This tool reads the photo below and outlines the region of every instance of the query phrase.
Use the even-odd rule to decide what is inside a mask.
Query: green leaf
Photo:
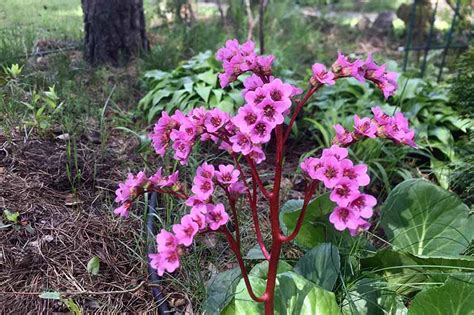
[[[328,220],[328,214],[334,209],[335,205],[329,198],[329,194],[324,194],[311,201],[308,205],[302,227],[298,235],[295,239],[295,243],[304,248],[311,249],[317,245],[334,239],[334,233],[342,234],[339,232],[334,232],[334,229]],[[287,235],[293,231],[300,213],[303,204],[303,200],[289,200],[282,206],[280,214],[280,220],[283,232]]]
[[[69,310],[70,311],[75,315],[81,315],[81,311],[79,306],[77,304],[72,298],[67,298],[69,299],[63,299],[61,300],[66,306]]]
[[[87,270],[90,274],[95,275],[96,275],[99,273],[100,265],[100,261],[99,257],[95,256],[89,260],[89,261],[87,265]]]
[[[44,291],[46,292],[42,292],[39,296],[40,298],[45,299],[60,300],[61,298],[61,296],[59,292],[51,291]]]
[[[158,91],[153,95],[153,98],[152,105],[157,105],[162,99],[167,97],[171,95],[173,92],[173,91],[165,89],[162,89]]]
[[[258,244],[255,244],[248,252],[244,258],[244,259],[251,260],[261,260],[265,259],[265,258]]]
[[[382,209],[381,225],[394,248],[418,255],[429,255],[448,256],[457,255],[465,251],[473,237],[473,218],[469,216],[469,208],[455,195],[425,180],[419,179],[412,179],[403,182],[394,188],[389,195]]]
[[[163,110],[163,106],[161,105],[157,105],[152,107],[148,114],[148,121],[151,122],[158,114],[160,112]]]
[[[6,208],[3,212],[4,215],[7,221],[14,223],[18,223],[18,219],[20,215],[20,213],[18,212],[13,212],[7,209]]]
[[[448,275],[461,273],[474,272],[474,257],[470,256],[454,256],[450,257],[432,256],[419,256],[408,253],[398,252],[389,249],[385,249],[377,252],[374,256],[363,258],[360,261],[362,269],[382,274],[390,285],[392,290],[402,294],[408,294],[417,291],[424,286],[424,283],[431,279],[429,282],[438,281],[444,282]]]
[[[343,314],[351,315],[355,314],[362,315],[383,315],[387,314],[396,315],[406,315],[408,311],[404,304],[402,299],[394,292],[387,289],[388,284],[378,279],[363,278],[350,287],[344,297],[342,308]]]
[[[216,274],[210,281],[207,290],[207,299],[205,303],[204,309],[207,314],[221,314],[222,311],[227,308],[227,306],[231,301],[233,297],[235,289],[241,276],[240,268],[235,268]]]
[[[212,91],[213,93],[216,97],[217,102],[220,102],[222,99],[224,92],[224,90],[222,89],[213,89]]]
[[[334,315],[341,314],[333,293],[320,288],[303,277],[293,272],[285,272],[277,275],[277,283],[275,291],[275,314],[284,315],[298,315],[302,314],[309,315]],[[243,280],[242,279],[236,289],[235,304],[235,314],[263,314],[263,304],[254,302],[248,294]],[[259,278],[250,276],[249,279],[256,295],[260,296],[265,290],[266,281]]]
[[[445,284],[439,287],[434,287],[426,289],[416,295],[409,309],[408,314],[411,315],[448,315],[474,315],[474,278],[472,275],[469,277],[453,276],[447,280]]]
[[[233,114],[234,110],[234,104],[230,102],[226,101],[221,101],[223,102],[217,103],[217,105],[215,107],[220,109],[225,112],[232,114]]]
[[[317,246],[309,251],[302,257],[300,259],[295,266],[295,272],[303,276],[307,279],[315,283],[322,288],[332,291],[337,280],[340,269],[340,260],[338,248],[328,243],[324,243]]]
[[[210,92],[211,94],[212,87],[208,86],[202,86],[200,87],[196,86],[195,89],[196,93],[203,99],[205,103],[207,103],[209,98]]]
[[[269,263],[266,259],[253,267],[249,273],[249,275],[263,279],[267,279]],[[293,270],[293,267],[285,261],[281,260],[278,264],[277,269],[277,274],[283,273],[284,272]]]
[[[210,71],[207,71],[198,75],[197,76],[198,79],[202,81],[203,81],[209,85],[211,85],[213,88],[216,84],[217,78],[217,73],[214,73],[213,70],[208,70]]]
[[[159,81],[169,77],[170,75],[170,73],[159,70],[150,70],[152,71],[147,71],[144,75],[145,78]]]

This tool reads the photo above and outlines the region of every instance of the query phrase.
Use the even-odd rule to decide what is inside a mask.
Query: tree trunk
[[[131,58],[135,56],[140,52],[148,49],[148,43],[145,32],[145,22],[143,10],[143,0],[82,0],[82,6],[84,14],[85,50],[85,59],[93,65],[107,64],[111,64],[115,66],[120,66],[129,62]]]

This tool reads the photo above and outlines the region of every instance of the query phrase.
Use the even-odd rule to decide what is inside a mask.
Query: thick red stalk
[[[270,198],[270,194],[264,186],[262,181],[257,171],[255,163],[250,157],[246,156],[246,159],[251,169],[251,173],[252,175],[253,181],[256,181],[260,190],[267,200],[271,199]]]

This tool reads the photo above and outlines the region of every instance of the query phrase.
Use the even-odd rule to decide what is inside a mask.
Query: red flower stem
[[[253,186],[253,199],[249,189],[247,180],[239,162],[235,154],[233,152],[232,156],[237,166],[237,167],[241,174],[244,182],[247,188],[247,196],[249,203],[251,207],[252,219],[254,223],[255,230],[257,241],[262,252],[266,260],[270,260],[270,255],[267,250],[264,243],[260,227],[257,210],[257,197],[256,190],[257,192],[256,182],[252,180]]]
[[[313,87],[313,85],[307,92],[304,97],[304,98],[299,101],[295,110],[294,111],[284,136],[284,141],[285,143],[288,138],[290,133],[297,116],[302,108],[310,97],[322,86]]]
[[[249,157],[247,156],[245,157],[251,169],[251,172],[253,180],[256,181],[260,190],[267,200],[271,199],[270,198],[270,194],[266,188],[265,188],[261,179],[256,168],[255,162]]]
[[[274,312],[274,294],[276,282],[277,269],[282,245],[280,237],[279,211],[280,203],[280,195],[283,160],[283,148],[284,144],[283,131],[281,126],[277,126],[275,131],[276,137],[276,151],[275,170],[274,185],[271,193],[270,194],[270,219],[272,234],[272,240],[271,255],[269,263],[269,268],[265,293],[267,297],[264,307],[265,315],[272,315]]]
[[[262,302],[266,301],[267,297],[266,293],[264,293],[261,297],[257,297],[253,291],[244,262],[240,251],[230,232],[227,228],[225,228],[221,230],[224,234],[226,237],[230,247],[236,256],[246,287],[249,294],[252,299],[257,302]]]
[[[287,236],[281,234],[279,239],[283,242],[288,242],[294,239],[298,234],[302,226],[302,225],[305,215],[306,210],[311,198],[315,191],[318,183],[317,181],[313,181],[306,189],[304,201],[302,209],[297,221],[295,228],[292,233]]]
[[[239,222],[235,205],[235,199],[230,196],[230,194],[227,189],[223,187],[224,190],[229,201],[229,204],[231,208],[234,226],[235,226],[235,238],[237,247],[240,252],[241,244],[240,231],[239,226]]]

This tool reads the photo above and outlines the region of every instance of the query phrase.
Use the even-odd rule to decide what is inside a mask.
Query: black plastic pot
[[[157,193],[151,193],[149,200],[148,206],[147,221],[147,255],[149,254],[156,253],[156,247],[153,240],[156,234],[155,224],[157,201]],[[170,314],[170,310],[168,302],[167,303],[166,298],[161,291],[158,286],[152,286],[152,294],[155,300],[158,304],[158,314],[163,315]],[[150,263],[151,261],[148,256],[148,267],[149,279],[150,283],[156,285],[160,284],[163,280],[163,278],[159,276],[154,268],[152,268]]]

